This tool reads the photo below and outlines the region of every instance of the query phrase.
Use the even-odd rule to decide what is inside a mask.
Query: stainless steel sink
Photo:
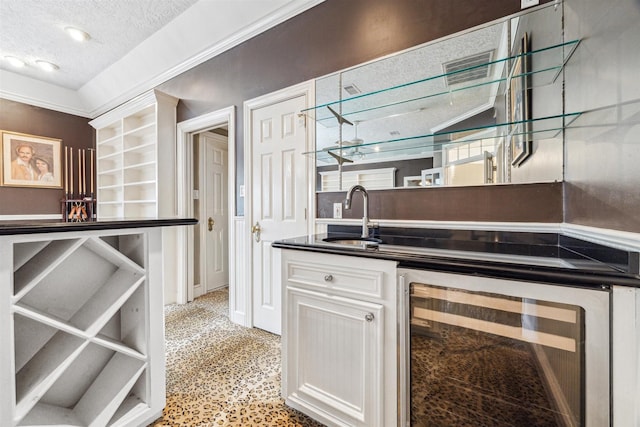
[[[323,239],[324,242],[343,245],[357,246],[366,247],[372,246],[376,246],[382,243],[382,239],[372,238],[350,237],[328,237]]]

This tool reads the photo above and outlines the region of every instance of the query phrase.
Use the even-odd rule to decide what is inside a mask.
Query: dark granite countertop
[[[328,242],[324,239],[351,239],[359,237],[359,227],[345,226],[329,226],[329,232],[325,234],[306,236],[273,242],[273,247],[392,260],[399,262],[399,267],[421,269],[527,281],[532,281],[573,286],[599,288],[617,285],[640,287],[640,258],[638,252],[621,250],[554,233],[540,233],[436,229],[413,229],[382,227],[373,236],[378,239],[379,244],[344,244]]]
[[[159,227],[189,225],[193,225],[198,223],[197,219],[189,218],[161,218],[157,219],[132,219],[78,222],[68,222],[51,220],[27,221],[0,221],[0,235],[36,234],[41,233],[68,232],[75,231],[103,230],[135,228]]]

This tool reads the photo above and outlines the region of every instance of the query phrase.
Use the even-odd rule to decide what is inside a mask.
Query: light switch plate
[[[521,0],[521,9],[523,9],[538,5],[539,4],[539,0]]]
[[[193,198],[194,200],[198,200],[199,198],[199,191],[194,189],[193,192]]]
[[[342,218],[342,204],[340,203],[334,203],[333,206],[333,218]]]
[[[244,185],[240,185],[239,188],[239,197],[244,197],[245,193],[245,187]]]

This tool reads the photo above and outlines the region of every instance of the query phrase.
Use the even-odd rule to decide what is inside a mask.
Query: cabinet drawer
[[[289,286],[293,286],[310,289],[329,291],[334,294],[372,297],[378,299],[383,299],[385,276],[395,269],[395,263],[386,261],[368,259],[364,258],[321,254],[291,253],[286,256],[283,273]]]

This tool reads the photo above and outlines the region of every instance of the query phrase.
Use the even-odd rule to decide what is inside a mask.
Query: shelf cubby
[[[13,271],[15,272],[38,253],[51,242],[44,240],[46,241],[29,242],[21,243],[14,245],[14,250]]]
[[[143,182],[156,181],[156,166],[155,162],[147,162],[145,163],[139,163],[128,167],[123,170],[124,178],[124,184],[137,183]]]
[[[26,294],[42,281],[46,279],[51,272],[58,268],[60,264],[68,260],[69,256],[82,245],[85,239],[68,239],[66,240],[57,240],[46,244],[29,244],[31,249],[34,249],[41,245],[43,245],[42,249],[38,251],[33,250],[33,254],[28,260],[24,258],[29,254],[21,254],[19,259],[14,258],[14,264],[20,267],[15,269],[14,278],[14,296],[15,300],[19,300]]]
[[[22,419],[40,399],[82,351],[88,342],[80,338],[58,330],[52,337],[16,374],[16,419]]]
[[[126,184],[124,188],[125,193],[125,197],[129,202],[139,200],[154,200],[156,197],[156,191],[155,182],[151,181],[145,181],[147,182],[138,183]]]
[[[103,174],[107,172],[111,173],[116,172],[121,169],[123,164],[123,160],[121,155],[111,155],[107,157],[101,158],[101,152],[98,156],[97,161],[98,175]]]
[[[156,159],[156,155],[155,151],[151,150],[134,150],[127,151],[123,164],[123,169],[134,167],[139,167],[142,165],[155,165]]]
[[[111,419],[128,397],[132,389],[146,368],[146,363],[119,353],[93,345],[84,350],[48,390],[36,404],[29,408],[27,414],[17,413],[17,418],[21,420],[18,425],[63,425],[69,422],[73,425],[84,426],[94,425],[97,419],[107,420]],[[141,403],[146,396],[136,396]]]
[[[154,212],[155,206],[154,200],[132,200],[126,202],[124,208],[126,217],[137,218],[143,218],[152,216]]]
[[[144,361],[148,352],[144,327],[140,329],[139,325],[144,324],[144,320],[146,311],[144,305],[144,290],[140,286],[130,297],[102,328],[95,336],[92,341],[122,353]]]
[[[124,133],[129,133],[136,130],[147,127],[149,125],[155,125],[156,117],[156,108],[154,103],[134,113],[123,118],[124,128]]]
[[[120,120],[107,124],[105,127],[101,128],[97,135],[97,144],[100,145],[109,143],[118,139],[122,133],[122,125]]]
[[[123,205],[122,201],[112,202],[103,202],[97,201],[98,209],[100,210],[101,214],[100,218],[104,220],[108,219],[113,220],[123,218]],[[100,199],[100,193],[98,193],[98,201]]]

